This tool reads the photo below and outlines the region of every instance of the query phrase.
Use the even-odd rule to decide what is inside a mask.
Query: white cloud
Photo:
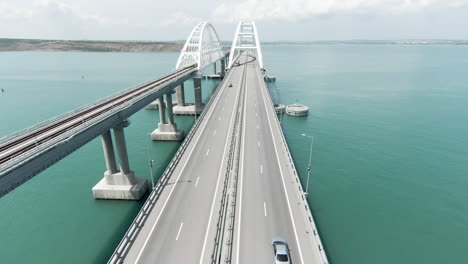
[[[122,28],[140,28],[146,26],[138,23],[131,24],[128,19],[123,17],[109,16],[104,16],[93,10],[83,8],[74,2],[68,2],[56,0],[28,0],[4,1],[0,0],[0,32],[3,30],[8,37],[41,38],[76,38],[83,39],[92,38],[91,34],[98,32],[103,32],[111,29]]]
[[[468,17],[465,15],[468,10],[468,0],[200,0],[196,2],[180,0],[163,1],[145,0],[137,1],[119,0],[0,0],[0,37],[71,39],[145,39],[164,40],[183,39],[199,21],[210,20],[222,36],[229,40],[239,20],[258,20],[262,27],[261,35],[268,39],[276,39],[280,36],[288,39],[373,38],[395,38],[421,36],[432,38],[467,38]],[[314,34],[303,34],[307,29]],[[284,32],[278,34],[278,29]]]
[[[159,25],[164,27],[171,26],[193,26],[197,24],[199,22],[201,22],[201,19],[194,17],[183,12],[178,11],[173,13],[168,17],[162,20],[159,24]]]
[[[297,20],[313,16],[328,15],[338,13],[373,14],[396,14],[414,12],[431,8],[453,8],[468,5],[468,0],[250,0],[232,1],[227,0],[219,3],[212,13],[213,19],[215,21],[232,23],[241,20]]]
[[[3,20],[17,20],[28,19],[33,21],[42,20],[48,20],[51,22],[56,22],[59,24],[65,24],[70,21],[80,21],[80,23],[85,23],[103,25],[120,25],[129,24],[128,19],[121,18],[117,19],[102,16],[96,13],[92,13],[81,10],[80,7],[55,0],[16,1],[14,2],[0,0],[0,18]]]

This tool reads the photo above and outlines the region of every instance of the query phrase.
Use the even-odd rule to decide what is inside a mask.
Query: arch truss
[[[197,24],[190,34],[181,52],[176,65],[176,69],[177,69],[197,63],[198,70],[201,70],[207,66],[219,60],[225,56],[220,40],[213,26],[208,22],[202,22]]]
[[[231,48],[229,59],[229,69],[234,62],[233,60],[239,53],[243,51],[250,50],[256,52],[260,68],[264,70],[262,53],[259,39],[258,34],[256,27],[255,22],[251,21],[249,22],[241,21],[238,25],[236,31],[233,42]]]

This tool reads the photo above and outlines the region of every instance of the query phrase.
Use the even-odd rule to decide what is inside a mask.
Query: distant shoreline
[[[303,45],[326,44],[355,44],[378,45],[468,45],[468,40],[415,40],[409,39],[411,40],[331,40],[309,41],[283,41],[267,42],[261,43],[268,45]]]
[[[86,52],[178,52],[182,49],[183,44],[176,42],[146,42],[140,41],[136,42],[126,41],[86,41],[64,40],[50,40],[28,39],[0,39],[0,51],[63,51]]]
[[[77,40],[56,40],[34,39],[18,39],[0,38],[0,51],[59,51],[82,52],[179,52],[183,47],[185,41],[99,41]],[[262,42],[263,45],[327,45],[339,45],[354,44],[377,45],[468,45],[468,40],[346,40],[342,41],[338,40],[323,40],[321,41],[270,41]],[[230,41],[223,41],[223,44],[230,45]]]

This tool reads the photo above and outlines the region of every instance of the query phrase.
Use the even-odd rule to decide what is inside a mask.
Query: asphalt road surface
[[[273,110],[262,74],[257,63],[253,62],[247,66],[245,115],[241,149],[238,198],[237,216],[235,229],[233,263],[274,263],[272,243],[272,239],[276,237],[282,237],[288,242],[290,250],[292,263],[323,263],[320,257],[317,246],[312,239],[310,225],[304,218],[305,211],[303,207],[298,207],[298,202],[304,204],[299,197],[292,172],[288,167],[289,159],[284,155],[285,151],[282,147],[282,143]]]
[[[229,148],[229,140],[232,129],[237,100],[240,93],[240,84],[243,67],[234,67],[226,76],[218,94],[197,131],[190,145],[184,153],[161,197],[148,218],[143,229],[138,236],[124,261],[126,263],[209,263],[212,251],[222,185],[224,178]],[[229,87],[229,83],[234,84]]]
[[[239,102],[243,101],[243,114],[238,125],[242,124],[240,145],[239,168],[237,178],[237,198],[232,249],[232,263],[238,264],[251,263],[274,263],[272,243],[273,238],[279,236],[287,240],[290,248],[292,263],[312,264],[317,263],[327,263],[320,256],[319,244],[313,234],[313,228],[308,220],[303,200],[294,175],[281,134],[262,74],[257,62],[251,56],[243,55],[240,58],[241,65],[232,68],[226,76],[214,101],[171,177],[160,198],[151,212],[144,226],[134,242],[124,262],[131,263],[211,263],[211,254],[213,249],[223,184],[226,172],[229,151],[236,112]]]

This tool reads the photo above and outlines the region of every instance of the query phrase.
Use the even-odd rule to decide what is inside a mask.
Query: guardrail
[[[304,208],[307,214],[308,220],[312,227],[314,238],[318,246],[321,258],[324,264],[328,264],[328,260],[320,238],[319,234],[306,198],[296,169],[286,140],[282,129],[281,124],[275,111],[273,103],[270,96],[267,97],[270,103],[271,108],[274,114],[276,122],[279,128],[281,137],[282,138],[282,142],[285,148],[287,156],[291,165],[291,168],[295,177],[296,184],[297,184],[300,195],[304,203]],[[270,94],[267,88],[268,95]]]
[[[239,127],[236,141],[237,147],[235,153],[235,161],[234,166],[232,170],[234,176],[232,192],[232,197],[233,197],[231,205],[231,211],[229,217],[230,221],[228,231],[229,231],[227,241],[227,253],[225,256],[225,263],[231,263],[232,259],[232,245],[234,237],[234,229],[236,212],[237,200],[237,189],[238,185],[239,167],[239,163],[241,151],[241,144],[243,139],[241,137],[241,132],[243,128],[242,122]]]
[[[149,84],[158,80],[166,77],[178,71],[174,71],[167,74],[162,75],[159,77],[150,81],[144,82],[140,84],[127,89],[122,90],[108,96],[99,99],[91,103],[74,109],[70,111],[64,113],[43,121],[35,124],[29,127],[12,133],[4,136],[0,138],[0,144],[1,144],[11,139],[20,135],[26,134],[46,125],[50,124],[61,119],[65,117],[81,111],[87,108],[97,105],[110,99],[118,96],[130,91]]]
[[[58,136],[41,144],[37,145],[32,150],[28,150],[10,158],[10,160],[0,165],[0,172],[1,172],[13,166],[17,166],[22,164],[28,160],[28,157],[32,158],[62,141],[68,140],[78,133],[86,128],[91,126],[127,108],[146,97],[147,95],[158,91],[168,85],[178,80],[181,77],[177,75],[169,79],[165,82],[162,88],[160,84],[156,86],[144,93],[132,98],[128,101],[115,107],[112,103],[112,109],[87,121],[83,121],[81,125],[77,126]],[[40,127],[58,120],[66,116],[79,112],[76,108],[75,110],[56,117],[32,127],[13,134],[13,135],[8,136],[8,139],[26,132],[32,131]],[[159,80],[158,78],[142,85],[116,93],[113,95],[99,100],[91,104],[82,107],[77,109],[82,110],[93,106],[132,90]],[[164,76],[169,76],[175,72],[166,75]]]
[[[174,170],[192,139],[197,130],[220,90],[218,85],[218,87],[211,97],[209,101],[205,106],[204,110],[190,130],[187,136],[177,151],[166,169],[154,187],[151,193],[132,223],[114,252],[108,262],[108,264],[118,264],[122,263],[138,234],[140,232],[150,213],[159,198]]]
[[[223,239],[221,236],[225,228],[226,217],[229,200],[228,189],[230,177],[231,173],[233,173],[235,178],[234,184],[236,185],[237,179],[237,172],[234,172],[233,167],[233,157],[236,151],[239,152],[236,148],[236,144],[238,144],[240,134],[235,131],[239,131],[238,125],[240,117],[242,114],[243,105],[242,96],[243,92],[242,87],[246,87],[243,83],[245,79],[245,69],[244,67],[242,75],[241,87],[238,89],[241,89],[235,111],[237,111],[235,118],[232,132],[231,137],[231,141],[229,149],[228,159],[226,169],[223,190],[221,200],[221,206],[218,212],[218,221],[216,227],[216,231],[214,241],[214,245],[211,256],[211,263],[214,264],[218,261],[221,256],[220,244],[223,243]],[[232,223],[229,227],[229,237],[228,241],[232,241],[232,236],[231,232],[233,229]],[[236,197],[236,191],[232,194],[234,198],[233,203],[235,209]],[[229,242],[228,247],[229,253],[231,244]],[[231,211],[231,218],[235,216]],[[228,254],[229,263],[230,261],[230,254]]]

